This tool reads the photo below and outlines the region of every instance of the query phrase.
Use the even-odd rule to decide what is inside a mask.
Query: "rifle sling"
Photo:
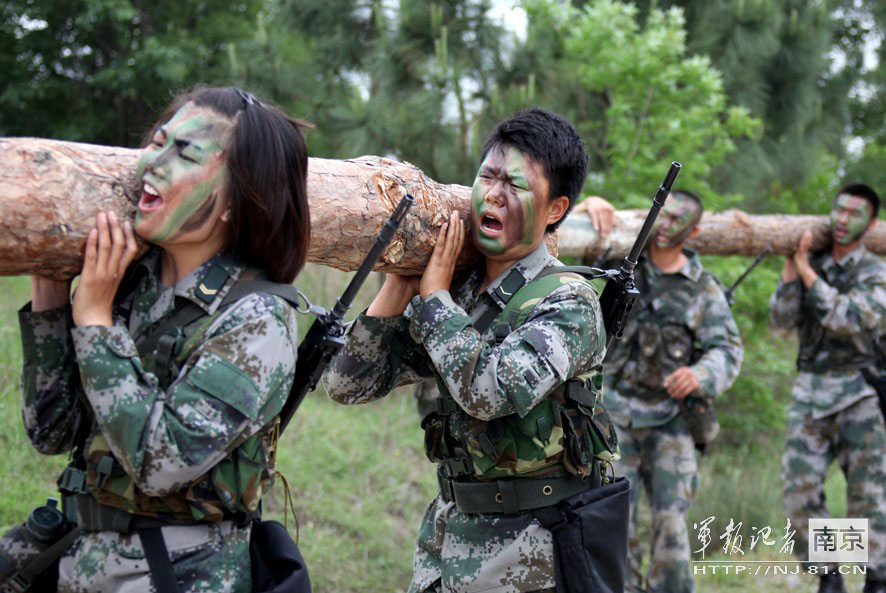
[[[179,593],[180,589],[174,573],[172,564],[164,538],[160,527],[139,529],[138,534],[142,542],[145,558],[149,566],[151,577],[155,590],[159,592]]]

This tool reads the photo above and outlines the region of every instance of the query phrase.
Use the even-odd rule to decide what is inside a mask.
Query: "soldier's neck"
[[[213,257],[218,250],[212,252],[208,249],[161,248],[160,275],[160,284],[166,286],[173,286],[199,266]]]
[[[650,259],[655,266],[662,272],[668,274],[677,272],[685,266],[688,261],[688,259],[683,252],[683,244],[672,247],[664,248],[659,247],[653,243],[650,246],[648,251]]]
[[[862,243],[862,238],[859,238],[857,241],[844,245],[834,242],[831,255],[835,261],[839,261],[852,252],[860,247]]]

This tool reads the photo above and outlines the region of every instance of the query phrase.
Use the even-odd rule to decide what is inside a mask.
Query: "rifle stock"
[[[634,282],[634,269],[640,255],[645,247],[657,217],[682,166],[679,162],[673,161],[666,176],[653,199],[653,203],[629,254],[624,260],[619,270],[611,270],[606,274],[608,281],[601,295],[600,300],[607,340],[607,351],[615,338],[622,338],[625,323],[628,315],[639,294]]]
[[[386,249],[414,201],[414,196],[406,194],[401,200],[382,229],[368,254],[341,296],[337,300],[332,310],[328,311],[319,307],[311,306],[310,311],[315,314],[316,318],[298,348],[295,375],[291,392],[280,413],[281,423],[281,431],[284,430],[307,394],[315,389],[323,373],[336,353],[345,345],[345,326],[343,320],[353,301],[369,274]]]

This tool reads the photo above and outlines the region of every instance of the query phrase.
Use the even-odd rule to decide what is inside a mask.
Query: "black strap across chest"
[[[160,358],[169,361],[174,352],[166,350],[174,349],[176,340],[163,339],[171,336],[175,328],[186,328],[208,314],[201,306],[184,297],[176,297],[172,312],[149,328],[135,343],[141,357],[155,353]],[[250,278],[241,278],[232,286],[219,305],[219,311],[251,294],[258,293],[265,293],[281,297],[292,305],[297,307],[298,293],[293,285],[271,282],[257,274]],[[215,271],[223,268],[215,265],[206,275],[195,294],[207,303],[214,301],[214,296],[207,299],[205,295],[214,295],[227,281],[229,277],[226,272],[223,278]],[[206,286],[210,279],[213,279],[211,286]]]
[[[553,274],[573,273],[592,278],[605,277],[606,273],[600,269],[584,266],[550,266],[542,270],[528,281],[516,267],[511,271],[493,292],[495,297],[490,296],[489,293],[484,293],[480,298],[479,305],[486,305],[486,310],[480,318],[473,325],[474,329],[481,335],[485,333],[494,321],[501,313],[514,295],[528,283]]]

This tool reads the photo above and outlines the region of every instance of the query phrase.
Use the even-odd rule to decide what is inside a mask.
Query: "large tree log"
[[[123,217],[134,214],[136,194],[134,174],[138,150],[38,139],[0,139],[0,275],[35,273],[65,278],[80,272],[83,243],[99,210],[113,210]],[[435,183],[414,166],[377,157],[363,157],[351,160],[310,159],[308,183],[313,235],[308,260],[351,271],[357,267],[400,197],[408,191],[418,199],[377,269],[385,272],[416,273],[422,270],[432,249],[439,226],[455,208],[467,219],[470,207],[470,187]],[[827,231],[825,217],[750,216],[738,211],[705,214],[701,235],[693,244],[703,253],[753,255],[769,244],[775,253],[789,253],[801,231],[812,223],[816,228],[816,246],[825,244]],[[643,211],[619,212],[620,228],[608,239],[599,239],[587,220],[576,216],[567,220],[561,233],[561,255],[595,255],[612,246],[611,257],[621,257],[627,252],[640,225]],[[867,245],[877,253],[886,253],[886,228],[871,233]],[[464,264],[476,258],[477,252],[468,246],[463,255]]]
[[[121,216],[134,216],[137,193],[134,177],[139,150],[30,138],[0,138],[0,275],[36,273],[59,278],[69,277],[81,271],[83,244],[99,210],[112,210]],[[437,184],[412,165],[372,156],[350,160],[310,159],[308,184],[312,227],[312,239],[308,255],[310,261],[350,271],[357,268],[398,201],[407,191],[416,197],[416,203],[376,270],[388,272],[415,273],[421,271],[434,245],[438,228],[454,208],[468,219],[471,189],[462,186]],[[476,259],[479,255],[471,246],[463,252],[463,264]]]
[[[705,212],[699,226],[701,233],[687,244],[700,253],[712,255],[735,255],[756,256],[769,247],[771,255],[786,255],[792,253],[804,230],[811,229],[813,233],[813,250],[822,249],[831,244],[829,218],[825,216],[797,215],[750,215],[734,209],[721,212]],[[624,210],[616,213],[618,224],[609,237],[603,238],[594,231],[590,220],[583,216],[570,216],[560,227],[558,241],[559,255],[595,259],[609,250],[608,257],[621,258],[628,254],[647,214],[647,210]],[[871,232],[866,234],[864,243],[869,250],[882,255],[886,253],[886,224],[879,223]]]

